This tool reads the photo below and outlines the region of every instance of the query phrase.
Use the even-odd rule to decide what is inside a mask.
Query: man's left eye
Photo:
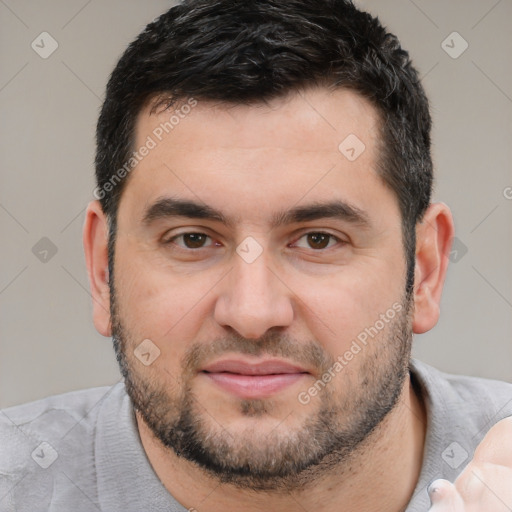
[[[330,233],[320,232],[311,232],[305,234],[298,239],[299,240],[292,245],[305,248],[311,248],[315,250],[320,250],[328,248],[342,241]],[[303,240],[301,239],[306,239],[306,243],[309,247],[298,245],[298,241]]]

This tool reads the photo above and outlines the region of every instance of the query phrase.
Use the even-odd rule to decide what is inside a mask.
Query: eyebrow
[[[371,228],[371,223],[367,214],[356,206],[340,199],[326,202],[316,202],[308,205],[298,206],[288,210],[275,213],[271,219],[271,227],[275,228],[284,225],[324,219],[332,219],[341,220],[366,229]],[[143,225],[148,227],[157,220],[167,219],[177,217],[184,217],[219,222],[228,227],[233,227],[238,220],[227,218],[222,212],[207,205],[189,200],[172,197],[165,197],[159,199],[146,209],[142,221]]]

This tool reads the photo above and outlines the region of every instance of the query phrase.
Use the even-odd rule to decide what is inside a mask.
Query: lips
[[[210,373],[216,373],[225,372],[244,375],[262,375],[279,374],[302,373],[306,373],[308,372],[304,369],[281,360],[268,360],[254,363],[250,363],[240,360],[225,360],[223,361],[219,361],[205,367],[203,370]]]
[[[234,359],[216,361],[206,367],[200,372],[222,389],[241,398],[251,399],[265,398],[278,393],[309,374],[307,370],[282,360],[270,360],[251,362]]]

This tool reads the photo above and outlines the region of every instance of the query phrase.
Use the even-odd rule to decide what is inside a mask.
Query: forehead
[[[207,101],[179,102],[169,110],[152,112],[148,105],[137,117],[134,150],[151,146],[137,164],[123,193],[138,211],[136,204],[146,205],[165,194],[201,201],[220,210],[237,207],[237,215],[264,213],[264,205],[278,205],[281,209],[288,204],[295,204],[307,195],[310,201],[323,200],[326,194],[341,193],[340,198],[357,204],[357,198],[371,200],[390,193],[376,172],[379,125],[379,117],[375,108],[357,93],[343,89],[332,91],[322,88],[312,88],[264,103],[248,105],[229,105]]]
[[[190,142],[187,128],[192,124],[195,131],[195,142],[216,147],[223,146],[229,139],[229,144],[240,148],[277,147],[292,149],[325,149],[330,151],[337,149],[340,142],[351,133],[358,135],[371,145],[373,137],[378,136],[378,113],[370,102],[354,91],[341,88],[332,90],[322,87],[310,87],[269,101],[250,104],[228,104],[221,102],[194,100],[194,106],[190,107],[191,101],[183,100],[167,111],[151,112],[151,105],[146,106],[139,114],[136,125],[136,135],[138,142],[143,142],[143,137],[162,127],[164,131],[163,136],[172,134],[176,144]],[[171,127],[167,124],[168,134],[162,126],[171,121]],[[215,125],[215,130],[206,130],[206,124],[210,128]],[[199,124],[205,126],[203,130],[199,129]]]

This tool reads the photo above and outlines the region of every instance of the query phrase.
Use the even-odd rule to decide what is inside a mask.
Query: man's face
[[[257,106],[224,106],[201,101],[167,134],[161,131],[173,112],[151,114],[145,109],[138,118],[135,147],[153,146],[132,173],[119,205],[112,296],[112,330],[125,371],[127,388],[143,420],[164,444],[230,482],[255,488],[275,488],[307,468],[319,470],[319,463],[336,451],[338,460],[345,460],[396,404],[406,379],[411,337],[409,305],[404,303],[406,264],[403,250],[400,214],[396,197],[377,175],[378,120],[374,107],[351,91],[315,89]],[[180,208],[165,199],[197,204],[203,211],[189,204]]]

